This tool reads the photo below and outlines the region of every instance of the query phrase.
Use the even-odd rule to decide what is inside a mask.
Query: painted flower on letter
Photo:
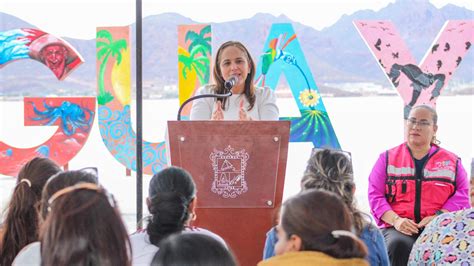
[[[318,93],[314,90],[306,89],[302,91],[301,90],[299,97],[300,100],[302,104],[306,107],[312,107],[317,105],[319,101],[320,97]]]

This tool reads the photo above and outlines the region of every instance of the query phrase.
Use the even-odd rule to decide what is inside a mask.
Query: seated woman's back
[[[6,211],[6,218],[2,229],[0,241],[0,265],[10,265],[20,250],[28,244],[38,240],[38,226],[39,222],[37,210],[37,206],[41,196],[41,192],[48,179],[55,174],[61,171],[58,165],[54,162],[46,158],[40,158],[38,157],[31,160],[22,167],[18,175],[17,182],[10,201]]]
[[[305,171],[300,183],[302,191],[309,189],[319,189],[329,191],[339,196],[346,205],[352,217],[353,226],[357,235],[364,243],[367,247],[369,252],[366,258],[371,265],[380,265],[384,266],[389,265],[387,252],[383,237],[379,229],[370,223],[365,217],[370,218],[369,216],[364,214],[358,210],[354,199],[355,185],[351,160],[350,155],[338,150],[320,149],[313,149],[313,152],[309,160]],[[264,260],[274,254],[274,245],[276,237],[275,229],[267,232],[267,239],[264,253],[265,255]]]
[[[224,240],[215,234],[207,230],[191,226],[191,222],[196,218],[195,209],[196,205],[196,190],[194,182],[190,174],[182,168],[174,167],[170,167],[161,171],[153,176],[150,182],[149,189],[149,195],[147,199],[147,203],[150,216],[145,230],[137,232],[130,236],[133,256],[132,265],[149,265],[155,253],[159,250],[161,241],[172,234],[181,233],[195,233],[208,235],[219,241],[225,245]]]
[[[50,211],[49,212],[50,207],[48,202],[52,195],[61,190],[67,187],[82,183],[88,183],[97,184],[98,179],[96,170],[92,171],[95,168],[87,168],[80,170],[75,170],[62,172],[57,174],[50,178],[44,187],[41,195],[40,208],[40,226],[46,219]],[[36,241],[24,247],[18,254],[13,262],[13,265],[27,265],[32,266],[37,265],[41,265],[41,245],[39,241]]]
[[[383,236],[379,229],[369,222],[370,217],[358,210],[354,197],[355,187],[353,169],[350,155],[342,151],[325,149],[314,149],[314,152],[308,162],[305,172],[301,181],[301,186],[303,190],[308,189],[322,189],[333,192],[343,200],[351,214],[354,227],[356,233],[368,248],[368,254],[367,259],[371,265],[376,265],[389,266],[387,251]]]
[[[130,266],[130,245],[127,233],[114,199],[112,195],[106,192],[103,188],[91,183],[81,183],[58,191],[48,200],[51,210],[44,224],[41,236],[41,253],[42,265],[81,265]]]
[[[275,247],[276,256],[264,261],[260,262],[258,266],[283,265],[369,265],[363,258],[367,255],[367,250],[362,241],[350,231],[352,226],[351,216],[345,204],[333,193],[321,190],[312,189],[303,192],[287,200],[282,207],[280,220],[277,227],[278,235],[278,241]]]

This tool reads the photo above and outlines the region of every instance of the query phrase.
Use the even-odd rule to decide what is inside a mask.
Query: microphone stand
[[[181,121],[181,114],[182,110],[186,104],[194,100],[201,98],[226,98],[231,96],[232,94],[231,90],[228,90],[230,91],[224,94],[204,94],[195,96],[188,99],[180,106],[177,116],[177,121]]]

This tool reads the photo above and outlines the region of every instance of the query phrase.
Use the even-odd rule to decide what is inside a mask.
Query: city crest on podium
[[[222,151],[214,149],[214,150],[209,157],[211,161],[214,175],[211,191],[225,198],[235,198],[248,191],[247,183],[245,177],[247,162],[249,158],[249,154],[243,149],[239,151],[236,151],[229,145]]]

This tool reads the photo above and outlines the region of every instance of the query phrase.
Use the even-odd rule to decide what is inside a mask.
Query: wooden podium
[[[266,232],[272,227],[272,216],[276,207],[281,205],[284,183],[289,137],[290,121],[169,121],[167,139],[168,162],[172,165],[181,167],[189,171],[192,175],[197,187],[197,220],[192,224],[210,230],[223,237],[236,256],[241,266],[256,265],[262,258]]]

